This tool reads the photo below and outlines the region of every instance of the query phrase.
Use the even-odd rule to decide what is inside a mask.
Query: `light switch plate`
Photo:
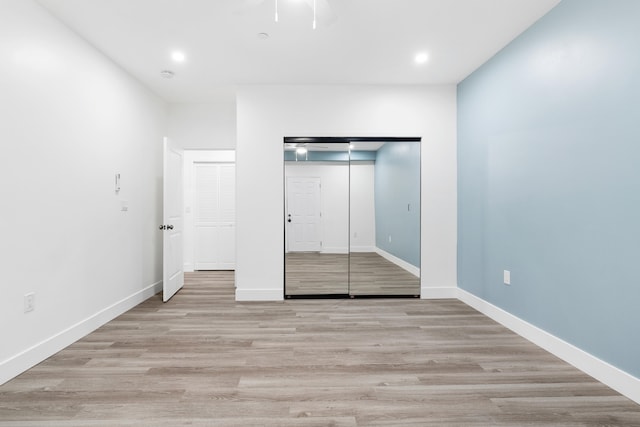
[[[503,272],[503,276],[504,284],[507,285],[511,285],[511,278],[510,271],[508,270],[504,270]]]

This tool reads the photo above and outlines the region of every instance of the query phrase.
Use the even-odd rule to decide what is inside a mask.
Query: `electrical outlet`
[[[24,295],[24,312],[27,313],[33,311],[35,308],[35,293],[31,292]]]
[[[510,271],[508,270],[504,270],[503,273],[503,280],[505,285],[511,285],[511,278]]]

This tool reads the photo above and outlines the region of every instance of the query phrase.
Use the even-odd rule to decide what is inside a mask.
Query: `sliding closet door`
[[[349,173],[348,144],[344,143],[321,144],[317,143],[285,144],[284,154],[285,158],[284,188],[285,198],[285,297],[308,297],[347,296],[349,291]]]
[[[420,143],[415,141],[396,141],[390,142],[358,141],[352,143],[350,159],[350,278],[350,296],[419,296],[420,292]]]
[[[420,292],[420,138],[403,139],[390,137],[377,139],[353,138],[285,138],[284,152],[285,232],[285,297],[314,297],[341,296],[345,297],[394,296],[417,297]]]

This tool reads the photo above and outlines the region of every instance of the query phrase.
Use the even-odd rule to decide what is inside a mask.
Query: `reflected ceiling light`
[[[179,51],[175,51],[171,54],[171,58],[176,62],[183,62],[185,59],[186,58],[184,53]]]
[[[417,53],[414,59],[417,65],[418,64],[423,64],[427,62],[429,58],[428,54],[426,52]]]
[[[303,147],[299,147],[296,149],[296,153],[299,154],[306,154],[308,150],[306,149],[308,148]]]

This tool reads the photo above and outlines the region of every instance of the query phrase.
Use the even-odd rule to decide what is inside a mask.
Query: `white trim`
[[[429,286],[421,286],[420,299],[458,299],[458,288],[449,286],[450,287],[442,286],[437,287]]]
[[[284,301],[283,288],[277,289],[240,289],[236,287],[236,301]]]
[[[377,247],[376,246],[375,252],[389,261],[395,264],[409,272],[415,276],[420,278],[420,269],[417,267]]]
[[[108,307],[31,347],[5,360],[0,363],[0,385],[10,380],[75,342],[149,298],[162,291],[162,281],[158,281]]]
[[[633,376],[541,329],[468,292],[458,288],[458,298],[463,302],[535,344],[577,368],[632,400],[640,405],[640,379]]]
[[[190,262],[185,262],[183,266],[183,272],[194,272],[194,264]]]

